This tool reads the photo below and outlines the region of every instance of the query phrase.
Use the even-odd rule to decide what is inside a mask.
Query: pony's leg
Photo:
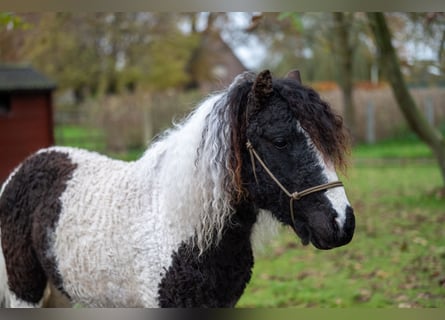
[[[2,225],[1,236],[1,241],[6,269],[7,281],[11,307],[37,307],[41,305],[47,283],[47,276],[42,266],[32,245],[31,238],[26,231],[32,229],[28,220],[21,224],[25,232],[18,231],[20,224],[19,222],[15,224],[10,223]]]
[[[41,305],[48,279],[44,270],[33,247],[30,234],[31,226],[29,221],[18,221],[15,225],[6,219],[6,223],[2,225],[1,236],[1,240],[6,270],[8,288],[11,306],[24,307],[37,307]],[[21,227],[25,232],[17,230]]]
[[[47,278],[39,262],[33,253],[32,248],[21,248],[14,254],[11,249],[4,252],[7,272],[9,292],[10,302],[11,307],[25,308],[30,307],[41,307],[43,301],[45,288],[47,284]]]
[[[50,250],[52,233],[50,234],[54,227],[61,209],[61,204],[58,199],[66,186],[66,181],[74,169],[66,154],[54,152],[42,152],[32,156],[25,160],[17,171],[11,176],[1,192],[0,203],[1,245],[3,250],[7,273],[8,286],[13,306],[40,306],[48,280],[48,276],[53,276],[52,269],[48,265],[55,264],[51,259]]]
[[[42,298],[39,302],[35,303],[31,303],[23,300],[17,297],[14,293],[10,293],[10,307],[13,308],[41,308],[43,304],[43,296]]]

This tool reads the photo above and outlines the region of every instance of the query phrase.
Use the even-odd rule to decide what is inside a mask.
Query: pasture
[[[353,241],[349,245],[329,251],[320,251],[311,246],[303,247],[293,232],[286,228],[259,253],[255,262],[252,279],[236,307],[428,307],[445,307],[445,199],[438,198],[435,192],[441,183],[440,174],[427,147],[414,138],[410,136],[373,145],[360,145],[354,148],[351,159],[351,166],[343,180],[349,197],[355,210],[357,226]],[[141,152],[135,151],[130,155],[121,155],[125,160],[135,159]],[[81,131],[72,129],[64,131],[68,136],[70,131],[82,136]]]

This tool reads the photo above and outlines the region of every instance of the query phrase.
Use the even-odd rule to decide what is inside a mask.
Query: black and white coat
[[[32,212],[37,205],[40,212],[33,212],[31,217],[20,217],[21,211],[15,214],[21,219],[53,219],[51,231],[45,225],[33,221],[33,228],[41,228],[45,230],[32,230],[30,237],[44,237],[35,249],[45,262],[52,281],[75,302],[91,307],[160,306],[204,306],[235,305],[249,279],[253,260],[249,236],[256,217],[247,210],[246,215],[235,218],[245,220],[240,226],[224,233],[225,222],[232,210],[220,183],[222,173],[215,167],[213,174],[208,174],[209,165],[215,163],[211,153],[202,151],[200,161],[196,162],[196,152],[200,143],[205,120],[220,95],[207,100],[179,130],[172,130],[160,143],[156,143],[137,161],[129,163],[110,159],[99,154],[74,148],[56,147],[42,150],[24,162],[14,174],[14,187],[5,183],[5,192],[17,186],[26,194],[31,187],[38,194],[53,177],[59,179],[50,194],[39,194],[32,196],[38,203],[23,203]],[[36,305],[40,303],[43,283],[35,288],[26,282],[26,276],[39,277],[33,266],[25,277],[11,269],[10,276],[16,274],[21,292],[11,292],[10,297],[13,306]],[[20,240],[9,230],[3,230],[11,239],[9,250],[19,250]],[[223,240],[218,247],[210,249],[216,231]],[[8,222],[4,218],[1,229],[5,229]],[[198,284],[215,287],[196,288]],[[52,172],[47,174],[42,172],[43,167]],[[1,197],[7,201],[8,193]],[[215,210],[226,214],[216,215]],[[199,297],[193,291],[201,292]],[[22,300],[23,295],[29,302]]]
[[[0,197],[0,216],[3,252],[5,256],[7,272],[0,272],[10,286],[3,291],[12,306],[40,306],[47,281],[51,282],[74,303],[92,307],[153,307],[234,306],[250,280],[253,263],[252,243],[255,233],[262,237],[260,230],[270,229],[276,220],[268,210],[261,210],[246,199],[233,203],[229,176],[232,169],[230,130],[227,107],[227,92],[208,97],[182,124],[168,131],[151,146],[139,160],[130,163],[111,159],[93,152],[67,147],[54,147],[42,150],[29,158],[18,167],[3,186]],[[338,213],[336,223],[340,229],[345,226],[348,203],[343,187],[326,191],[326,196]],[[317,160],[325,182],[338,179],[333,166],[325,163],[322,156],[318,153]],[[244,81],[245,74],[237,78],[228,91],[240,81]]]

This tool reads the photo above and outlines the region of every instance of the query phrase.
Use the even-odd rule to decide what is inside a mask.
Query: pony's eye
[[[278,149],[284,149],[287,145],[287,141],[285,139],[281,138],[278,138],[273,141],[274,146]]]

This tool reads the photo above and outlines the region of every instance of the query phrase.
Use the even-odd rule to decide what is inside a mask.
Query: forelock
[[[343,171],[347,168],[347,158],[350,148],[350,140],[342,118],[332,110],[328,103],[321,99],[318,93],[311,88],[303,86],[292,80],[284,79],[279,79],[274,82],[274,88],[287,103],[295,115],[301,126],[307,133],[319,151],[322,153],[323,157],[332,161],[337,168]]]

